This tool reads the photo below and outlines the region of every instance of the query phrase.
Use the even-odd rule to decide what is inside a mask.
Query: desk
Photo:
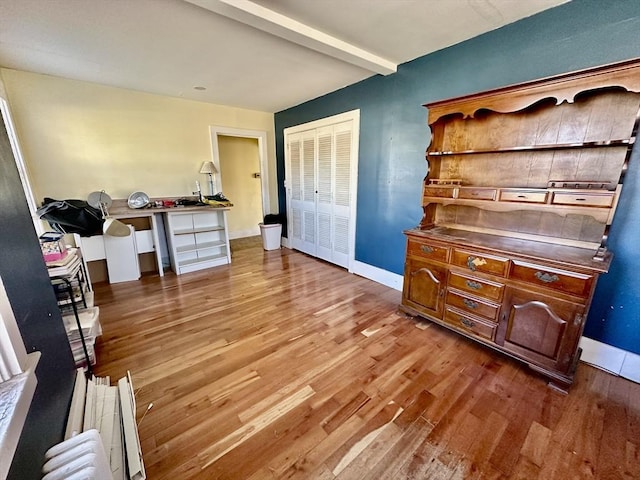
[[[112,205],[109,209],[109,214],[114,218],[121,220],[140,218],[148,218],[151,226],[151,233],[153,241],[153,248],[145,251],[154,251],[159,275],[163,276],[163,268],[160,247],[160,223],[164,224],[165,228],[172,268],[176,274],[185,273],[204,268],[230,263],[230,252],[226,214],[230,207],[198,206],[152,207],[137,209],[129,208],[126,200],[117,199],[113,201]],[[144,237],[140,232],[136,231],[138,245],[145,242]],[[163,216],[164,222],[159,221],[159,215]],[[174,202],[178,198],[165,198]],[[138,253],[144,253],[142,249],[138,248]],[[153,205],[155,199],[151,199]]]

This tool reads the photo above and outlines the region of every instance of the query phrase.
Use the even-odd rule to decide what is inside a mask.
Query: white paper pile
[[[94,365],[96,361],[95,354],[95,339],[102,334],[102,329],[99,320],[99,307],[96,306],[78,311],[78,316],[81,328],[78,328],[78,323],[76,320],[75,314],[71,313],[63,316],[63,320],[74,358],[76,366],[86,366],[86,360],[82,344],[81,333],[84,338],[85,343],[91,364]]]
[[[117,386],[111,386],[109,377],[94,377],[86,381],[82,368],[77,370],[75,386],[65,436],[65,440],[79,433],[95,429],[99,432],[111,470],[114,480],[142,480],[146,479],[136,421],[136,408],[130,374],[120,379]]]

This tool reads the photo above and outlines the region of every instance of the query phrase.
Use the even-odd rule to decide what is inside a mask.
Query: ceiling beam
[[[302,46],[376,73],[386,75],[397,72],[397,64],[362,49],[260,5],[248,0],[184,0],[190,3],[215,13],[229,18]]]

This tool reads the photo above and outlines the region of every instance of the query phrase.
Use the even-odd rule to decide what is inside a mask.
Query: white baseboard
[[[229,239],[231,240],[240,238],[244,238],[249,237],[262,235],[261,234],[259,227],[257,224],[255,228],[231,232],[229,232]]]
[[[613,374],[640,383],[640,355],[620,349],[586,337],[582,337],[580,343],[582,350],[581,361],[589,364]],[[401,292],[403,284],[403,276],[373,266],[356,260],[350,272],[397,290]],[[287,239],[283,238],[283,245],[287,246]]]
[[[582,350],[581,361],[589,364],[613,374],[640,383],[640,355],[620,349],[586,337],[582,337],[580,343]],[[361,262],[355,261],[351,272],[399,291],[403,289],[403,276]]]
[[[580,341],[580,346],[582,349],[581,361],[611,373],[635,382],[640,383],[640,355],[620,349],[616,347],[591,339],[587,337],[582,337]]]
[[[355,261],[351,273],[356,274],[399,291],[402,291],[403,281],[403,276],[373,266],[368,264],[357,261]]]

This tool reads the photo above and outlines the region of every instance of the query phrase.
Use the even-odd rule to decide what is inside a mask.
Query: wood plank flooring
[[[98,285],[95,290],[104,334],[98,341],[96,375],[118,378],[131,370],[136,394],[139,420],[151,401],[154,404],[138,427],[149,480],[228,479],[438,479],[640,479],[640,386],[581,363],[571,392],[565,396],[547,387],[544,379],[522,365],[434,325],[398,314],[400,293],[292,250],[263,251],[258,241],[234,242],[233,264],[187,275],[148,276],[137,282]]]

